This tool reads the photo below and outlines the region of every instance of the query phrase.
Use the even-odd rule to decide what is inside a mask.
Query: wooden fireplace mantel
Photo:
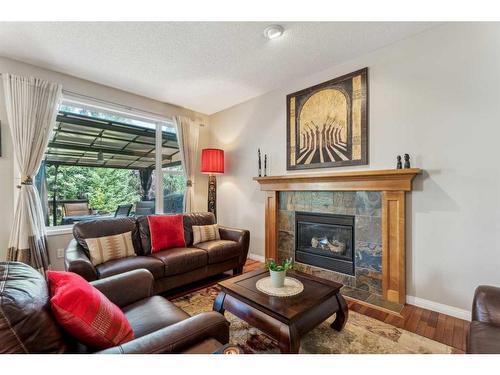
[[[263,191],[326,191],[336,190],[347,191],[411,191],[411,182],[415,176],[422,171],[417,168],[409,169],[375,170],[329,173],[327,174],[293,174],[278,176],[254,177],[254,180],[260,184]]]
[[[279,191],[382,191],[382,286],[384,297],[389,301],[404,304],[406,299],[405,270],[405,192],[412,191],[412,181],[416,175],[422,173],[421,169],[413,168],[409,169],[373,170],[311,174],[293,174],[278,176],[253,177],[259,183],[262,191],[266,191],[265,212],[265,253],[266,259],[277,258]]]

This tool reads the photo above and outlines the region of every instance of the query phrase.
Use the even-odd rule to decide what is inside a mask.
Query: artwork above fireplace
[[[308,212],[295,212],[295,231],[296,235],[295,254],[295,260],[299,262],[350,275],[355,275],[354,264],[354,216],[348,215]]]

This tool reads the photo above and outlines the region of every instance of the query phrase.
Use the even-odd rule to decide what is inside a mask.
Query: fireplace
[[[348,215],[333,214],[306,212],[295,212],[295,219],[296,238],[295,249],[295,261],[350,275],[354,275],[354,216]]]

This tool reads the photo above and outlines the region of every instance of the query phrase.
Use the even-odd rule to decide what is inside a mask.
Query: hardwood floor
[[[469,327],[469,322],[450,316],[411,305],[406,304],[401,313],[402,318],[395,315],[382,312],[356,302],[352,300],[348,302],[349,309],[406,330],[450,346],[454,348],[454,353],[465,353],[466,337]]]
[[[349,309],[373,318],[417,334],[453,347],[455,353],[462,353],[465,351],[466,337],[469,327],[469,322],[450,316],[407,304],[403,309],[401,313],[402,317],[380,311],[372,308],[368,306],[352,300],[348,300]],[[167,298],[172,299],[203,288],[212,285],[225,278],[231,277],[231,273],[228,273],[190,286],[189,289],[180,289],[166,295]],[[263,266],[263,263],[248,259],[244,267],[244,272],[249,272]]]

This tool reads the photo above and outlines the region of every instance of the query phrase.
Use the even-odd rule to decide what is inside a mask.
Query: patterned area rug
[[[334,315],[303,337],[301,341],[300,353],[311,354],[380,354],[387,353],[400,354],[425,353],[448,354],[454,350],[448,346],[396,327],[358,313],[350,311],[348,321],[343,331],[339,333],[328,326],[334,320]],[[257,329],[252,327],[227,311],[225,315],[230,323],[230,343],[238,345],[244,353],[256,353],[269,354],[280,353],[277,343]],[[213,302],[219,291],[217,287],[213,286],[197,291],[185,296],[174,299],[172,302],[187,312],[192,315],[205,311],[211,311]]]

